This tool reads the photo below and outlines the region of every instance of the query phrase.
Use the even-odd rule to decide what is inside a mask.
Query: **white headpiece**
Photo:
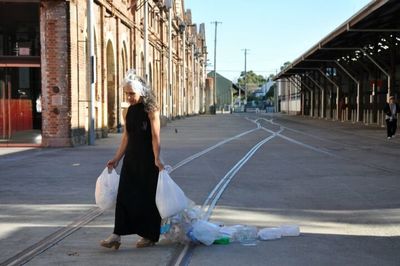
[[[131,86],[131,87],[133,91],[143,97],[148,89],[144,82],[140,77],[136,75],[136,71],[133,69],[129,69],[131,70],[128,70],[122,82],[122,86],[124,87],[128,85]]]

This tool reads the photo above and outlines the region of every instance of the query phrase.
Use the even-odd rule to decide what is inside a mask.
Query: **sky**
[[[208,54],[208,62],[207,71],[212,71],[214,67],[214,46],[215,26],[214,21],[222,22],[217,29],[216,69],[218,73],[235,82],[245,68],[245,53],[244,49],[248,49],[247,54],[247,71],[253,70],[256,74],[267,77],[271,74],[276,74],[284,63],[288,61],[292,62],[347,20],[370,2],[370,0],[337,0],[331,1],[321,0],[184,0],[184,9],[191,9],[192,15],[192,23],[205,24],[206,30],[206,39]]]

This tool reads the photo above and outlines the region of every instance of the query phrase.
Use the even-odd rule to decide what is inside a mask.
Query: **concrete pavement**
[[[196,247],[190,265],[296,265],[400,265],[400,256],[397,251],[400,247],[400,216],[399,173],[400,139],[386,140],[384,129],[298,117],[245,114],[234,115],[201,116],[172,121],[162,129],[162,154],[166,163],[174,165],[186,158],[223,140],[258,127],[252,120],[256,120],[266,130],[260,129],[222,145],[176,170],[172,176],[192,200],[201,205],[216,184],[257,142],[273,134],[283,127],[282,136],[277,136],[264,144],[240,170],[229,185],[219,201],[210,219],[225,224],[249,224],[265,227],[292,223],[301,225],[301,237],[262,242],[254,247],[245,247],[236,243],[225,246]],[[60,149],[34,149],[0,156],[0,263],[77,220],[94,207],[94,185],[107,160],[112,157],[119,143],[120,135],[112,135],[107,139],[98,140],[95,146]],[[124,237],[122,246],[117,252],[99,247],[97,243],[111,232],[113,224],[113,211],[107,211],[28,262],[29,265],[166,265],[180,252],[177,244],[161,243],[154,248],[144,249],[133,249],[137,236]]]

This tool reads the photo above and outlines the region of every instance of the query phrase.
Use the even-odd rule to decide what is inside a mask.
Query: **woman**
[[[399,105],[395,102],[394,96],[390,96],[389,98],[389,102],[385,103],[384,108],[385,117],[387,128],[387,139],[391,139],[391,138],[395,137],[397,126],[397,115],[400,111]]]
[[[106,163],[108,168],[116,168],[121,158],[124,156],[120,177],[116,206],[114,232],[106,239],[101,241],[101,246],[105,247],[118,249],[121,243],[121,235],[137,234],[142,237],[136,244],[137,248],[152,246],[159,240],[161,219],[155,201],[158,174],[164,167],[160,159],[160,122],[158,109],[154,95],[150,89],[146,86],[144,81],[137,76],[133,70],[129,70],[123,82],[123,89],[128,101],[130,105],[125,118],[125,128],[120,146],[113,158]]]

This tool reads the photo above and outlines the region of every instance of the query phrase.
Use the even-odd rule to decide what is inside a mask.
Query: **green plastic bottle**
[[[217,244],[226,245],[230,243],[230,239],[227,237],[223,237],[219,239],[218,239],[213,242],[213,244]]]

